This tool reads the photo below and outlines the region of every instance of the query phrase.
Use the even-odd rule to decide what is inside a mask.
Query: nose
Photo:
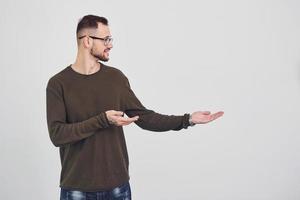
[[[111,49],[112,47],[113,49],[113,45],[114,44],[110,43],[106,46]]]

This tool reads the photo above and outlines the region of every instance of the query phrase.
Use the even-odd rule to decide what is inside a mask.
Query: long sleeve
[[[58,147],[66,144],[75,142],[81,140],[90,136],[94,134],[97,129],[109,127],[109,123],[107,118],[105,112],[103,112],[95,116],[80,122],[72,123],[67,123],[66,116],[67,116],[66,109],[63,96],[63,91],[61,87],[57,82],[50,79],[47,86],[46,91],[47,116],[47,122],[50,138],[53,144]]]
[[[130,86],[129,82],[127,78],[125,78],[126,80],[124,92],[122,97],[125,108],[124,111],[129,117],[137,116],[138,114],[139,118],[135,123],[140,127],[147,130],[160,132],[165,131],[174,130],[178,131],[184,128],[188,128],[189,124],[189,114],[187,113],[183,115],[178,116],[172,115],[168,115],[157,113],[155,111],[145,108],[135,95]]]

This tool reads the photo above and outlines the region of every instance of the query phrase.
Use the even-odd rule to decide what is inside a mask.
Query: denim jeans
[[[83,191],[65,189],[61,188],[60,196],[60,200],[131,200],[131,190],[130,186],[129,181],[122,185],[107,191],[89,192],[81,192]]]

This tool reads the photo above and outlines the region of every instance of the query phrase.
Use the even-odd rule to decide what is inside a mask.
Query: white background
[[[0,107],[1,128],[0,151],[0,199],[52,200],[59,199],[59,187],[60,164],[58,148],[54,147],[49,138],[46,122],[46,85],[49,78],[70,64],[74,62],[77,50],[75,36],[77,22],[83,15],[92,14],[108,17],[112,34],[115,40],[108,65],[119,68],[126,74],[134,91],[143,104],[148,108],[164,114],[182,114],[199,110],[224,111],[223,117],[209,124],[195,126],[186,130],[157,133],[143,130],[133,124],[124,128],[129,152],[132,196],[133,200],[193,200],[197,199],[216,200],[300,200],[300,128],[299,121],[300,105],[300,2],[295,0],[264,0],[162,1],[157,0],[147,1],[61,1],[57,0],[45,1],[11,1],[0,2],[0,42],[0,86],[1,90]]]

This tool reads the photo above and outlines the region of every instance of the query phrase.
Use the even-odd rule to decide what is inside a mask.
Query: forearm
[[[50,136],[50,138],[53,144],[58,147],[70,143],[76,142],[91,136],[92,135],[99,129],[109,127],[109,123],[107,119],[106,115],[104,112],[97,115],[95,116],[83,121],[75,123],[65,123],[61,121],[50,120],[49,118],[48,123],[48,128]]]
[[[124,112],[130,117],[132,117],[138,115],[139,119],[135,122],[138,126],[146,130],[154,131],[159,132],[174,130],[177,131],[179,130],[188,128],[189,124],[189,114],[180,115],[178,116],[172,115],[168,115],[157,113],[151,110],[143,109],[138,109],[134,110],[128,110]]]

